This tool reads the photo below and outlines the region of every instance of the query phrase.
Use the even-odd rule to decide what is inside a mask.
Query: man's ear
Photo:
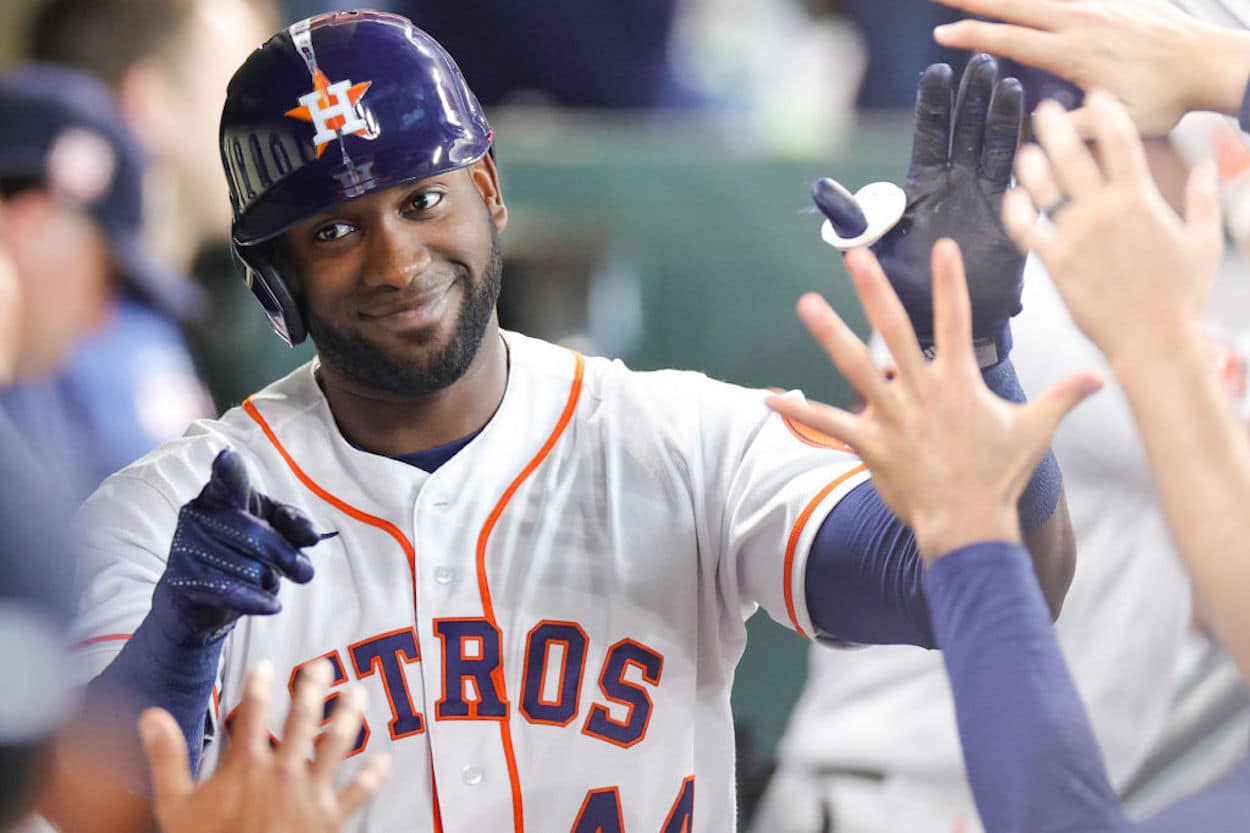
[[[497,231],[501,232],[506,228],[508,220],[508,211],[503,199],[496,166],[492,155],[488,154],[469,168],[470,175],[483,200],[493,221]]]

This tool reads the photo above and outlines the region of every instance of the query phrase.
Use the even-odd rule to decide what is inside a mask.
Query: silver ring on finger
[[[1044,214],[1053,221],[1058,214],[1060,212],[1070,205],[1072,199],[1064,193],[1043,209]]]

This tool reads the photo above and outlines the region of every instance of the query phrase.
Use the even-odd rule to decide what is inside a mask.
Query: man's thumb
[[[1054,384],[1031,402],[1028,406],[1034,431],[1031,438],[1037,446],[1035,450],[1040,457],[1050,445],[1054,435],[1061,421],[1078,405],[1103,387],[1103,379],[1094,371],[1086,371],[1068,377]]]
[[[1221,245],[1223,233],[1217,166],[1213,160],[1207,159],[1195,166],[1188,176],[1185,197],[1185,220],[1192,233],[1198,235],[1200,244],[1205,248],[1215,249]]]

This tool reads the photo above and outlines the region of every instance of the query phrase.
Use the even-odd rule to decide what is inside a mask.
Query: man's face
[[[498,235],[506,223],[506,211],[500,199],[493,163],[488,158],[469,168],[370,194],[293,227],[280,240],[285,274],[291,277],[323,364],[369,389],[407,397],[425,396],[447,387],[465,374],[491,321],[499,292],[502,268]]]

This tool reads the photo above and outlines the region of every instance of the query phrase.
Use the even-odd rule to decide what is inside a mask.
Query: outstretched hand
[[[345,786],[336,789],[333,780],[356,739],[361,723],[365,699],[363,687],[352,686],[339,699],[322,737],[313,744],[322,718],[323,699],[332,679],[329,662],[319,662],[301,672],[280,745],[271,749],[268,729],[272,668],[266,661],[247,674],[244,693],[221,764],[209,779],[196,786],[190,771],[186,743],[176,721],[161,709],[147,709],[140,718],[140,730],[152,775],[155,817],[165,833],[336,833],[347,818],[375,795],[388,774],[389,756],[371,757]]]
[[[1073,407],[1100,388],[1102,382],[1092,373],[1078,374],[1058,383],[1029,404],[1017,405],[1001,399],[986,388],[975,360],[971,339],[971,309],[959,247],[951,240],[942,240],[932,250],[935,358],[926,362],[905,311],[875,257],[868,250],[854,250],[847,254],[847,266],[870,323],[879,331],[897,363],[897,376],[888,380],[871,356],[868,348],[818,294],[805,295],[798,303],[798,315],[867,406],[858,414],[822,404],[771,395],[769,405],[779,413],[818,429],[852,446],[871,469],[878,492],[894,512],[913,529],[922,558],[928,563],[945,553],[980,540],[1021,540],[1016,503],[1036,465],[1046,452],[1059,422]]]
[[[1165,135],[1187,111],[1208,109],[1233,114],[1238,111],[1250,74],[1250,38],[1244,32],[1212,26],[1187,15],[1165,0],[934,0],[940,4],[1003,21],[995,23],[967,19],[935,29],[935,39],[949,48],[984,50],[1057,75],[1089,91],[1098,86],[1107,89],[1124,103],[1141,133],[1151,136]],[[1086,107],[1074,112],[1074,124],[1084,137],[1094,136],[1093,113]]]
[[[1098,161],[1082,142],[1072,116],[1049,102],[1040,106],[1034,120],[1040,145],[1022,148],[1017,164],[1019,187],[1011,191],[1004,206],[1004,222],[1021,251],[1032,250],[1045,265],[1077,324],[1107,355],[1113,366],[1122,361],[1148,361],[1181,331],[1199,328],[1222,254],[1223,236],[1214,164],[1203,162],[1191,172],[1185,199],[1185,218],[1178,217],[1161,196],[1148,170],[1144,150],[1127,110],[1104,91],[1096,90],[1088,97],[1089,119],[1097,139]],[[1039,223],[1039,211],[1049,209],[1049,223]]]

